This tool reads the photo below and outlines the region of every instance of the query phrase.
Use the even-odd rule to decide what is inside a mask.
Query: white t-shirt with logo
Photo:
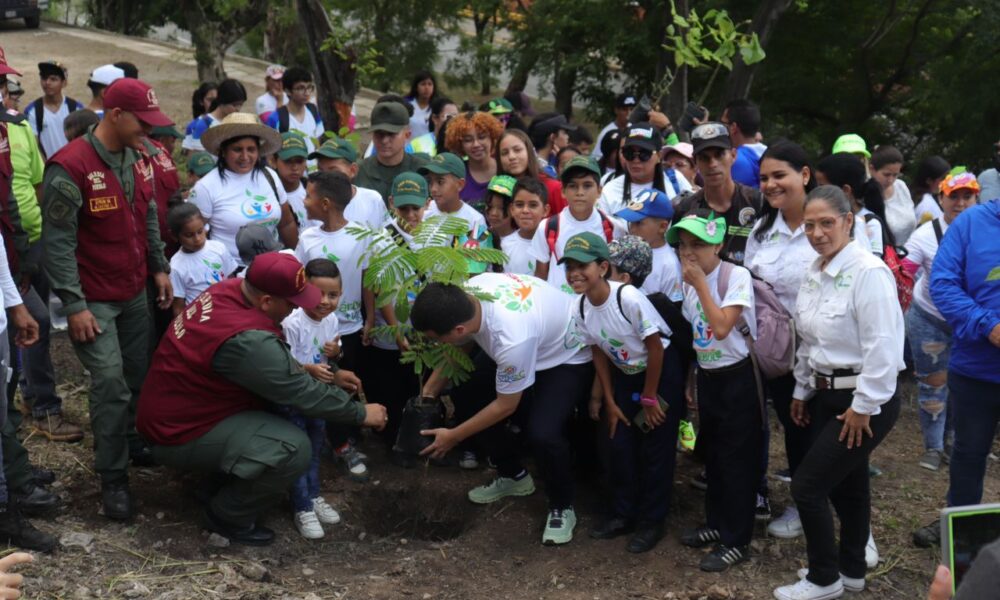
[[[532,239],[523,237],[516,230],[510,234],[501,238],[501,249],[507,255],[508,259],[503,268],[505,273],[509,273],[529,275],[534,275],[536,261],[531,257],[530,248],[531,250]]]
[[[715,369],[732,365],[749,357],[749,347],[735,325],[724,340],[719,340],[715,337],[694,287],[684,282],[683,316],[692,324],[695,351],[700,366],[704,368]],[[721,309],[730,306],[744,306],[742,317],[750,328],[751,336],[756,337],[756,320],[751,276],[748,270],[739,266],[733,266],[725,299],[720,297],[718,288],[721,264],[707,276],[707,283],[714,301]]]
[[[669,244],[658,248],[652,248],[652,269],[640,288],[645,294],[662,293],[672,302],[678,302],[682,300],[683,294],[681,286],[682,280],[680,263],[675,250]]]
[[[347,220],[355,222],[373,229],[380,229],[386,225],[389,220],[389,214],[381,195],[375,190],[358,186],[354,186],[355,193],[345,210],[344,215]]]
[[[644,341],[648,336],[661,333],[669,336],[672,332],[643,292],[633,286],[610,281],[610,294],[603,304],[595,306],[584,296],[575,302],[574,317],[584,343],[598,346],[617,368],[626,374],[637,374],[646,370],[648,354]],[[663,348],[669,346],[669,338],[662,337]],[[617,300],[618,291],[622,285],[620,309]],[[582,299],[583,305],[583,318],[581,319],[579,307]]]
[[[424,218],[425,221],[434,216],[445,214],[464,219],[469,225],[469,232],[477,232],[486,228],[486,222],[484,216],[478,211],[464,202],[461,202],[461,208],[457,211],[453,213],[444,213],[438,208],[436,200],[432,200],[425,211]]]
[[[327,343],[336,339],[339,333],[339,322],[335,312],[318,321],[314,320],[301,308],[297,308],[281,322],[285,340],[289,345],[292,356],[303,365],[310,364],[322,364],[326,362],[326,358],[323,352],[323,346]]]
[[[530,257],[537,262],[548,263],[549,267],[547,282],[563,291],[568,294],[574,294],[566,279],[564,266],[558,264],[558,259],[562,257],[566,242],[574,235],[585,232],[591,232],[606,240],[604,226],[598,210],[594,209],[589,217],[584,221],[577,220],[566,206],[558,215],[559,223],[559,229],[555,244],[555,256],[551,256],[547,235],[548,222],[551,217],[543,220],[536,230],[531,242]],[[624,234],[623,230],[611,223],[614,227],[613,232],[613,239],[617,239]]]
[[[223,243],[233,258],[242,266],[235,240],[240,227],[253,223],[267,227],[278,241],[278,225],[282,216],[282,205],[287,202],[287,196],[276,172],[265,166],[276,185],[272,188],[262,170],[240,175],[226,169],[226,179],[221,178],[218,170],[214,169],[201,178],[191,191],[188,201],[197,205],[210,228],[210,237]]]
[[[591,356],[581,339],[571,312],[575,306],[574,298],[561,292],[536,277],[522,275],[485,273],[471,278],[467,286],[494,297],[494,301],[480,301],[482,316],[480,330],[473,336],[475,342],[496,364],[496,391],[501,394],[513,394],[522,392],[534,384],[536,372],[567,364],[583,364],[590,361]]]
[[[238,265],[222,243],[215,240],[206,240],[205,244],[202,249],[192,253],[186,252],[183,248],[170,259],[170,277],[174,298],[184,298],[185,304],[189,304],[208,287],[225,279],[237,269]]]
[[[349,221],[345,226],[334,232],[325,231],[322,227],[313,227],[302,232],[294,254],[304,266],[312,259],[325,258],[336,263],[341,272],[342,294],[336,313],[340,322],[342,335],[352,334],[362,329],[363,323],[361,314],[362,304],[362,275],[368,264],[367,250],[370,244],[357,240],[347,229],[360,225]]]

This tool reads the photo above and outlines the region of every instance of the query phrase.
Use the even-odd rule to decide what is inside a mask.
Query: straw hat
[[[270,155],[282,148],[282,138],[278,131],[261,123],[256,115],[250,113],[236,112],[225,117],[220,124],[210,128],[202,134],[201,141],[206,151],[214,155],[218,154],[219,149],[227,140],[243,137],[255,137],[259,139],[261,146],[260,155]]]

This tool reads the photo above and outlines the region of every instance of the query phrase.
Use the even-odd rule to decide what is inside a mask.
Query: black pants
[[[420,394],[419,381],[411,364],[400,363],[401,354],[399,350],[383,349],[371,346],[361,348],[362,357],[359,376],[362,380],[366,396],[369,402],[383,404],[387,409],[389,420],[385,427],[379,434],[389,449],[395,443],[404,405],[408,399]]]
[[[772,400],[775,411],[783,429],[785,449],[790,473],[794,476],[809,446],[809,434],[807,429],[795,425],[791,418],[790,410],[795,384],[794,374],[790,373],[766,382],[766,387]]]
[[[351,371],[360,377],[358,371],[361,361],[362,343],[361,339],[362,335],[360,330],[352,334],[342,335],[340,340],[342,352],[342,356],[338,363],[339,368]],[[358,427],[328,421],[326,429],[327,439],[332,450],[336,450],[352,440],[356,440],[360,431]],[[362,386],[367,390],[366,382],[362,378]]]
[[[550,509],[566,509],[574,504],[574,484],[571,447],[568,430],[570,421],[578,409],[584,411],[589,398],[594,372],[591,363],[572,365],[562,365],[536,372],[534,384],[524,392],[514,418],[525,432],[547,491]],[[514,477],[523,470],[518,441],[506,422],[501,422],[481,432],[477,437],[480,444],[492,459],[501,477]],[[480,397],[480,407],[488,404],[495,396]]]
[[[619,424],[610,444],[610,464],[609,481],[612,493],[612,511],[615,515],[644,525],[662,522],[668,514],[675,467],[677,433],[679,421],[685,417],[686,407],[684,396],[683,376],[676,350],[669,346],[665,351],[658,392],[669,405],[664,423],[644,434],[638,427]],[[629,375],[613,370],[615,402],[630,422],[642,408],[640,404],[632,399],[633,394],[642,392],[645,381],[645,372]]]
[[[715,370],[698,369],[697,377],[699,414],[702,422],[698,442],[707,437],[706,469],[708,484],[706,495],[706,519],[708,527],[720,530],[722,543],[731,547],[748,545],[751,541],[755,517],[756,493],[761,479],[761,454],[764,443],[761,403],[758,392],[755,370],[749,358],[734,365]]]
[[[837,441],[844,424],[835,418],[851,406],[853,390],[830,390],[818,392],[808,403],[810,419],[809,434],[812,442],[792,481],[791,491],[799,513],[806,539],[809,564],[808,580],[822,587],[834,583],[841,573],[850,578],[864,578],[866,571],[865,548],[869,535],[870,515],[869,456],[891,430],[899,414],[900,401],[895,397],[881,407],[881,413],[870,418],[870,425],[874,438],[863,435],[862,446],[848,449],[846,443]],[[833,517],[830,510],[830,502],[834,506],[841,524],[839,554],[835,539]]]

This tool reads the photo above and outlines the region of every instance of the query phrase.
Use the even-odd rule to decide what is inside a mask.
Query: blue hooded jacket
[[[1000,384],[1000,348],[989,341],[990,332],[1000,324],[1000,200],[995,200],[964,210],[949,226],[936,254],[930,276],[930,293],[935,305],[953,329],[953,346],[948,370],[973,379]]]

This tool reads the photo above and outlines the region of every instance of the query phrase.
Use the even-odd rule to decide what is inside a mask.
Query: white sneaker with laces
[[[332,525],[340,523],[341,518],[338,512],[331,506],[327,502],[323,497],[319,496],[312,500],[313,510],[318,520],[322,524]]]
[[[850,578],[841,573],[840,576],[845,590],[854,593],[859,593],[864,591],[866,580],[863,578]],[[809,568],[802,568],[797,571],[797,574],[800,579],[804,579],[808,576]]]
[[[773,537],[783,539],[792,539],[801,536],[803,532],[802,524],[797,509],[794,505],[789,505],[781,516],[771,521],[767,528],[767,533]]]
[[[315,512],[311,511],[302,511],[296,513],[294,519],[296,527],[300,534],[303,538],[312,540],[324,538],[325,533]]]
[[[840,579],[827,586],[819,586],[805,579],[801,579],[795,584],[779,587],[774,590],[773,595],[776,600],[831,600],[842,597],[844,593],[844,585]]]
[[[866,564],[869,569],[873,569],[877,567],[879,560],[879,553],[871,531],[865,548],[865,556]]]

